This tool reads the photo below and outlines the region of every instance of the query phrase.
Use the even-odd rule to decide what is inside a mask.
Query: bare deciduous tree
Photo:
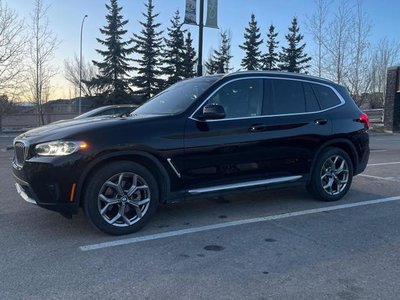
[[[364,12],[361,0],[357,0],[353,18],[352,31],[352,38],[351,59],[348,71],[347,81],[350,92],[353,96],[358,104],[362,105],[365,99],[363,96],[368,90],[371,83],[370,68],[370,61],[371,63],[369,47],[370,47],[369,38],[371,30],[371,21],[368,15]]]
[[[400,42],[396,41],[390,41],[384,38],[378,42],[377,46],[373,49],[371,57],[371,61],[370,72],[371,83],[369,89],[369,93],[375,95],[374,100],[373,106],[377,106],[379,107],[383,106],[385,97],[386,89],[386,85],[387,71],[388,67],[392,66],[400,62]]]
[[[327,41],[326,26],[328,21],[329,11],[333,0],[313,0],[316,6],[316,10],[311,16],[307,17],[306,26],[307,29],[311,35],[317,47],[316,55],[317,59],[312,59],[315,63],[313,67],[315,73],[321,78],[324,68],[324,61],[326,49],[325,48]]]
[[[75,93],[75,98],[79,94],[80,82],[80,62],[79,58],[76,54],[73,59],[68,59],[64,60],[64,76],[67,81],[71,83],[74,89]],[[89,85],[88,83],[92,78],[96,77],[97,73],[95,66],[93,64],[82,59],[82,91],[85,96],[93,96],[102,92],[96,89],[93,85]]]
[[[8,94],[16,92],[16,88],[19,87],[23,79],[24,67],[23,60],[26,49],[27,40],[24,31],[24,24],[18,17],[15,11],[10,9],[2,0],[0,0],[0,89],[3,93],[7,92]]]
[[[343,83],[347,74],[350,57],[350,51],[352,17],[351,8],[347,2],[342,2],[339,6],[331,21],[328,25],[326,33],[327,39],[323,43],[327,52],[326,56],[327,74],[331,79],[340,84]]]
[[[55,51],[59,44],[57,38],[50,28],[47,12],[49,7],[44,5],[44,0],[34,0],[34,8],[31,15],[31,30],[30,53],[30,68],[29,72],[30,86],[32,97],[37,107],[39,118],[39,125],[44,124],[43,111],[43,102],[47,92],[49,94],[51,80],[56,73],[56,69],[51,64]]]

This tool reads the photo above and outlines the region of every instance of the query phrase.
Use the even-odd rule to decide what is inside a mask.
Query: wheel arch
[[[356,170],[359,161],[358,154],[355,147],[350,140],[342,138],[338,138],[340,139],[336,139],[330,140],[321,145],[315,153],[311,167],[311,173],[313,172],[315,165],[317,162],[319,157],[324,150],[329,147],[334,147],[339,148],[346,152],[349,156],[352,162],[353,166],[353,170]]]
[[[170,192],[170,178],[168,173],[159,160],[154,156],[148,153],[140,151],[119,151],[112,153],[106,154],[93,160],[84,171],[80,177],[77,186],[75,198],[78,205],[81,206],[84,200],[83,197],[90,175],[94,174],[98,169],[111,162],[116,161],[123,161],[125,160],[135,162],[144,166],[152,173],[158,183],[160,198],[160,203],[164,203],[168,200]]]

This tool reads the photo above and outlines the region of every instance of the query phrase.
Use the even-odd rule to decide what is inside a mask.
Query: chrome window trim
[[[273,178],[253,181],[252,181],[230,184],[221,185],[195,189],[188,190],[188,194],[194,195],[211,192],[221,191],[234,189],[239,188],[259,186],[267,185],[276,183],[291,182],[296,181],[302,178],[304,176],[298,175],[294,176],[290,176]]]
[[[217,89],[202,102],[200,106],[198,106],[196,110],[190,115],[189,119],[199,122],[215,122],[235,120],[248,119],[260,118],[273,117],[280,117],[298,115],[306,115],[319,113],[328,111],[339,107],[345,104],[345,100],[344,99],[337,90],[330,85],[319,82],[308,80],[296,78],[290,78],[267,76],[250,76],[246,77],[235,78],[226,82]],[[334,91],[334,92],[339,99],[341,103],[335,106],[321,110],[311,112],[295,113],[284,114],[268,115],[251,116],[247,117],[229,118],[222,119],[216,120],[200,120],[193,117],[207,101],[212,97],[221,89],[226,85],[233,82],[240,80],[244,80],[246,79],[268,79],[289,80],[296,81],[305,82],[313,84],[318,84],[329,88]]]

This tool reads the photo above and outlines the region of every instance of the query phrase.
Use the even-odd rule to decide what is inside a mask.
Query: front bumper
[[[40,157],[27,160],[22,167],[13,163],[13,174],[16,184],[17,193],[27,202],[34,204],[47,209],[69,215],[78,213],[79,203],[77,198],[72,195],[72,186],[78,182],[82,171],[79,167],[79,160],[71,160],[70,157],[62,161],[60,159],[42,158]]]
[[[23,188],[19,183],[15,183],[16,189],[18,194],[27,202],[33,204],[37,204],[36,200],[28,195]]]

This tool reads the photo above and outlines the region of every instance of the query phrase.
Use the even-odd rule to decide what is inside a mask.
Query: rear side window
[[[304,113],[306,110],[305,100],[302,82],[298,81],[288,80],[272,80],[273,105],[272,106],[273,112],[267,112],[269,115],[274,114],[281,114]]]
[[[312,84],[312,87],[318,99],[321,109],[327,109],[338,105],[342,102],[340,100],[334,91],[330,88],[329,87],[317,84]]]
[[[320,107],[317,99],[314,92],[309,83],[303,83],[305,97],[306,99],[306,111],[309,112],[313,112],[318,111],[321,109]]]

